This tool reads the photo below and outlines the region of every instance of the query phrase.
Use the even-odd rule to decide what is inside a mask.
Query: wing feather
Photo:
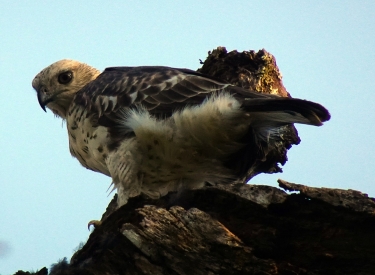
[[[169,92],[164,93],[165,97],[166,97],[174,102],[182,102],[186,100],[191,96],[186,96],[185,94],[181,94],[178,88],[179,87],[175,88],[177,87],[175,86],[179,86],[179,84],[176,84],[173,88],[168,91]],[[193,93],[193,96],[197,94],[195,93]]]
[[[130,107],[134,104],[141,104],[154,113],[166,112],[170,113],[174,110],[178,109],[187,104],[198,104],[204,101],[208,94],[222,90],[228,87],[228,84],[215,80],[188,69],[176,69],[167,67],[155,66],[147,66],[145,67],[116,67],[108,68],[93,81],[80,90],[77,94],[74,101],[77,104],[89,109],[99,115],[108,114],[120,108],[125,108]]]
[[[186,98],[190,98],[197,95],[199,91],[193,90],[188,87],[187,86],[180,83],[177,83],[171,90],[179,94],[186,99]]]

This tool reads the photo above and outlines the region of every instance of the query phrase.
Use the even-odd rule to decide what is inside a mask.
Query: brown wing
[[[229,84],[213,79],[194,71],[186,69],[179,69],[157,66],[146,66],[144,67],[119,67],[107,68],[98,78],[87,85],[76,94],[75,101],[76,104],[85,106],[98,112],[100,117],[103,114],[109,114],[121,108],[130,107],[134,104],[141,104],[149,110],[151,114],[165,116],[169,116],[174,111],[182,108],[187,105],[192,105],[199,104],[210,94],[224,90],[237,94],[238,97],[257,98],[273,97],[268,95],[264,95],[254,92],[247,91]]]

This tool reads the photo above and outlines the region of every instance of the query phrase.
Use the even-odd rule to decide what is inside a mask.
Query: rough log
[[[299,194],[289,194],[274,187],[258,185],[238,185],[209,187],[199,190],[188,190],[178,194],[171,194],[159,200],[151,200],[140,197],[130,199],[128,204],[113,212],[94,230],[86,244],[74,254],[69,264],[63,262],[54,266],[50,274],[197,274],[374,274],[375,266],[375,200],[357,191],[322,188],[314,188],[281,181],[279,185],[289,189],[300,190]],[[47,274],[47,270],[43,269],[38,275]],[[20,272],[16,275],[28,274]]]
[[[105,274],[169,274],[173,275],[210,274],[375,274],[375,200],[358,191],[323,188],[314,188],[279,180],[280,187],[296,193],[289,193],[274,187],[258,185],[219,185],[196,190],[186,190],[179,193],[172,193],[158,200],[152,200],[141,196],[130,199],[127,205],[117,209],[116,196],[103,215],[101,224],[91,234],[86,244],[73,255],[69,263],[65,260],[50,267],[50,274],[84,274],[88,275]],[[220,47],[209,54],[200,71],[248,89],[266,93],[276,93],[282,96],[289,96],[283,85],[274,57],[264,50],[239,53],[235,51],[228,53],[224,48]],[[283,134],[278,141],[270,145],[271,149],[266,162],[254,161],[254,173],[247,176],[252,177],[259,173],[270,173],[282,171],[277,164],[283,164],[287,161],[286,153],[292,144],[299,144],[298,134],[293,126],[282,128]],[[33,274],[46,275],[48,271],[44,268]],[[20,270],[16,275],[31,274]]]

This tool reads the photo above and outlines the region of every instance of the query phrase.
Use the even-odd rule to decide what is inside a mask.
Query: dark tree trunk
[[[280,185],[290,190],[299,190],[299,194],[288,194],[281,190],[273,187],[256,185],[238,185],[209,187],[199,190],[188,190],[178,194],[171,194],[158,200],[151,200],[139,197],[130,199],[129,203],[111,214],[94,230],[86,244],[72,258],[70,264],[56,265],[52,270],[52,274],[187,274],[363,274],[374,274],[375,266],[375,201],[358,191],[308,187],[280,181]]]

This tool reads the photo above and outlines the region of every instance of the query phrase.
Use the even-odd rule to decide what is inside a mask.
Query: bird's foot
[[[95,227],[93,228],[96,228],[100,226],[102,222],[98,220],[91,220],[88,224],[88,230],[90,230],[90,227],[93,226]]]

